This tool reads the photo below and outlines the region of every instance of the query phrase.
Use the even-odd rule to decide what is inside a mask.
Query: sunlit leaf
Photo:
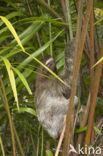
[[[39,32],[39,30],[43,24],[43,22],[39,22],[38,20],[38,22],[36,21],[34,22],[29,26],[18,36],[22,44],[23,45],[27,44],[27,43],[34,35],[38,30]],[[14,39],[11,43],[11,45],[15,44],[17,41]]]
[[[17,42],[22,49],[24,53],[25,53],[31,57],[44,67],[46,69],[53,75],[54,75],[54,77],[58,79],[60,81],[65,85],[68,86],[62,79],[51,70],[40,61],[36,58],[27,52],[25,50],[16,32],[12,25],[5,17],[1,16],[0,17],[4,22],[12,33]],[[60,31],[57,35],[59,36],[63,31],[64,30]]]
[[[17,93],[16,84],[14,75],[11,64],[10,63],[8,59],[4,57],[1,57],[5,64],[9,77],[10,83],[13,91],[14,97],[17,105],[18,111],[19,109],[18,98]]]
[[[14,12],[12,12],[5,17],[8,19],[10,19],[16,16],[22,16],[23,15],[22,12],[18,11]],[[3,23],[4,22],[0,22],[0,27]]]
[[[11,23],[8,21],[10,20],[6,20],[8,19],[2,16],[0,16],[0,17],[7,26],[8,28],[11,32],[19,45],[22,49],[24,51],[25,51],[24,47],[23,47],[17,34]]]
[[[100,60],[99,58],[99,62],[98,60],[97,63],[95,65],[94,64],[92,68],[93,68],[97,65],[103,61],[103,56]]]
[[[20,69],[25,66],[33,60],[33,57],[37,57],[39,55],[49,47],[51,43],[55,41],[63,32],[63,30],[61,31],[58,33],[57,33],[55,37],[54,37],[42,46],[38,49],[32,54],[30,55],[29,53],[29,57],[28,57],[17,67]],[[27,55],[28,55],[28,54],[27,53]]]
[[[103,21],[103,18],[101,18],[101,19],[94,23],[95,25]]]
[[[46,150],[46,154],[49,156],[53,156],[53,154],[50,150]]]
[[[1,136],[0,137],[0,143],[3,156],[5,156],[5,153],[3,144]]]

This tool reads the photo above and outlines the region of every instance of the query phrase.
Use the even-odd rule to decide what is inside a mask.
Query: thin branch
[[[97,67],[95,78],[94,84],[93,87],[93,96],[91,98],[91,106],[89,119],[88,124],[88,128],[86,136],[85,143],[87,146],[90,144],[92,132],[94,117],[95,109],[96,105],[96,101],[99,87],[100,79],[102,72],[103,63],[100,63]],[[103,41],[102,44],[101,49],[100,58],[103,57]]]
[[[31,17],[33,16],[32,11],[29,4],[28,0],[25,0],[27,4]]]
[[[62,9],[63,14],[64,18],[64,21],[66,21],[66,10],[64,0],[60,0]]]
[[[24,154],[23,149],[21,144],[20,139],[17,132],[13,122],[12,121],[13,125],[13,128],[17,142],[22,156],[24,156]]]
[[[66,123],[66,129],[64,141],[64,144],[62,156],[68,156],[69,148],[70,150],[70,145],[73,141],[73,135],[74,135],[72,131],[73,130],[74,112],[73,114],[74,110],[73,112],[74,104],[73,105],[74,101],[74,95],[75,97],[77,83],[78,77],[80,66],[81,61],[82,57],[83,50],[86,36],[87,32],[88,24],[92,8],[93,4],[93,0],[88,0],[88,5],[86,11],[85,17],[83,23],[82,31],[81,33],[81,37],[80,48],[77,44],[76,46],[78,47],[77,52],[78,52],[77,59],[79,61],[76,61],[74,69],[73,79],[71,93],[69,106],[67,114]],[[76,36],[76,40],[78,37],[79,36]],[[81,2],[82,4],[82,1]]]
[[[10,127],[11,135],[12,142],[13,150],[13,156],[16,156],[16,154],[15,141],[14,134],[12,121],[10,112],[8,102],[6,95],[5,89],[1,76],[0,78],[0,82],[3,93],[4,96],[5,106],[9,120]]]
[[[88,117],[90,106],[90,97],[91,97],[89,93],[88,99],[85,110],[82,121],[80,129],[81,128],[82,128],[86,125]],[[78,137],[77,144],[76,145],[76,149],[78,152],[78,145],[80,144],[81,145],[82,144],[83,134],[84,133],[80,133]],[[78,155],[79,154],[75,155],[78,156]]]
[[[93,11],[93,7],[92,9],[90,19],[90,41],[91,45],[90,43],[91,47],[90,60],[90,69],[94,64],[94,20]],[[91,97],[92,95],[93,90],[94,76],[94,68],[92,68],[90,72],[91,76]]]
[[[55,154],[55,156],[58,156],[59,154],[60,149],[64,136],[66,124],[66,115],[64,118],[64,123],[62,132],[59,140]]]
[[[46,9],[48,9],[51,14],[58,18],[60,18],[60,19],[63,23],[64,21],[60,15],[59,17],[59,14],[53,9],[43,0],[40,0],[36,1],[43,5]]]
[[[94,64],[94,21],[93,8],[92,9],[90,19],[90,41],[91,45],[90,43],[91,47],[90,60],[90,69]],[[93,96],[93,92],[94,78],[94,68],[92,68],[90,72],[91,82],[91,87],[90,85],[91,89],[90,87],[91,91],[91,98]],[[92,126],[92,142],[93,140],[94,136],[93,138],[94,130]]]

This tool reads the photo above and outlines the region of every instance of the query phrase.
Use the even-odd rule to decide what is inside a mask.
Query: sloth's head
[[[53,58],[54,57],[48,56],[45,58],[43,58],[45,59],[41,62],[55,73],[57,74],[56,64]],[[43,74],[49,75],[51,73],[49,71],[42,66],[40,65],[41,70],[40,70],[42,73]]]

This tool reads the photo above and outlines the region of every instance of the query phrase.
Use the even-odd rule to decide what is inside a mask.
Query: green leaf
[[[24,52],[35,60],[37,61],[35,62],[37,62],[41,65],[48,71],[56,78],[66,86],[71,87],[67,84],[65,83],[67,82],[65,82],[57,75],[51,70],[40,61],[36,58],[27,52],[26,51]]]
[[[23,47],[19,38],[15,30],[12,25],[9,21],[10,20],[6,20],[8,19],[2,16],[0,16],[0,17],[5,24],[6,24],[8,28],[11,32],[16,40],[18,44],[21,48],[24,52],[25,51],[24,47]]]
[[[25,51],[25,50],[16,32],[12,25],[5,17],[1,16],[0,17],[4,22],[12,33],[17,42],[23,51],[25,53],[31,57],[44,67],[46,69],[53,75],[54,75],[54,77],[58,79],[60,81],[65,85],[68,86],[60,77],[53,72],[46,66],[40,61],[32,55]],[[55,38],[56,38],[65,30],[63,30],[59,32]]]
[[[103,21],[103,18],[101,18],[101,19],[97,21],[94,23],[95,25]]]
[[[22,16],[23,15],[22,12],[18,11],[14,12],[12,12],[5,17],[8,19],[10,19],[16,16]],[[0,22],[0,27],[3,23],[4,22]]]
[[[75,133],[79,133],[83,132],[87,130],[87,126],[86,126],[82,128],[80,128],[75,130]]]
[[[28,83],[22,73],[17,69],[13,67],[12,66],[13,69],[17,74],[23,83],[30,95],[31,94],[32,94],[31,90],[28,84]]]
[[[27,21],[25,20],[30,21],[36,21],[34,20],[38,21],[52,23],[58,25],[62,25],[69,26],[69,24],[68,23],[60,22],[59,21],[60,19],[59,18],[53,19],[52,19],[45,17],[31,17],[23,19],[20,21]]]
[[[3,156],[5,156],[5,152],[4,147],[1,136],[0,137],[0,141],[1,149]]]
[[[50,150],[46,150],[46,154],[49,156],[53,156],[53,154]]]
[[[75,129],[75,133],[79,133],[83,132],[87,130],[87,126],[85,126],[85,127],[77,129],[76,131]],[[94,125],[94,129],[100,136],[102,134],[100,130],[95,126]]]
[[[98,127],[94,126],[94,130],[98,133],[96,134],[102,135],[102,132],[100,131]]]
[[[18,111],[19,109],[18,98],[17,94],[16,85],[14,74],[12,68],[12,67],[8,59],[4,57],[1,57],[5,64],[9,77],[10,83],[13,91],[14,97],[17,105]]]
[[[49,47],[51,43],[55,41],[63,32],[63,30],[61,31],[57,34],[56,35],[55,37],[50,40],[42,46],[32,54],[30,55],[31,54],[26,54],[30,56],[28,57],[17,67],[20,69],[25,66],[32,61],[34,57],[36,57],[42,53],[43,51]]]
[[[100,63],[103,62],[103,57],[101,57],[97,62],[96,64],[91,67],[93,68]]]
[[[94,7],[97,8],[102,8],[103,6],[103,2],[101,1],[102,2],[96,1],[98,2],[94,2]]]
[[[19,112],[26,112],[34,116],[37,116],[36,111],[34,109],[26,107],[20,107],[19,110]],[[17,110],[17,108],[14,108],[13,111]]]
[[[27,44],[28,41],[33,37],[35,33],[39,31],[39,30],[43,24],[43,22],[39,22],[38,20],[38,22],[36,21],[34,22],[32,23],[34,24],[32,24],[25,29],[19,36],[20,42],[21,40],[22,45]],[[16,43],[17,41],[14,39],[11,43],[11,45]]]

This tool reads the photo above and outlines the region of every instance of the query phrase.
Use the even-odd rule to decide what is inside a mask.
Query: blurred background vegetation
[[[14,133],[15,139],[16,155],[19,156],[25,155],[26,156],[39,156],[48,155],[52,155],[56,148],[57,144],[57,140],[54,140],[48,136],[48,135],[42,128],[38,121],[36,116],[34,99],[36,70],[37,70],[38,64],[33,58],[24,53],[9,30],[2,20],[0,20],[0,80],[0,137],[1,135],[0,142],[1,146],[0,151],[0,155],[3,155],[3,150],[6,156],[13,156],[11,133],[12,135],[10,124],[10,120],[12,120],[13,131]],[[43,56],[49,55],[53,55],[55,59],[59,75],[63,71],[64,59],[64,50],[67,43],[68,38],[67,32],[65,27],[69,27],[68,23],[65,22],[65,19],[61,5],[62,1],[38,0],[0,0],[0,16],[4,16],[9,20],[16,31],[22,44],[27,52],[31,54],[40,60],[42,60]],[[86,46],[85,45],[81,66],[80,79],[80,83],[78,89],[78,94],[80,97],[80,103],[85,105],[87,99],[90,86],[90,55]],[[95,26],[98,38],[98,42],[99,48],[103,37],[103,4],[102,0],[94,0]],[[69,0],[69,8],[72,24],[71,26],[74,38],[76,33],[77,15],[77,10],[76,6],[79,0]],[[103,74],[102,76],[101,83],[98,95],[97,102],[95,117],[95,123],[103,114]],[[7,61],[8,59],[13,71],[14,77],[16,81],[16,86],[19,103],[20,110],[18,113],[17,107],[14,96],[13,88],[11,86],[10,78],[8,75],[8,70],[6,66],[8,63]],[[83,14],[85,14],[85,9],[88,1],[84,0],[83,10]],[[95,59],[98,60],[96,53],[95,54]],[[11,81],[13,81],[13,76],[11,76]],[[82,119],[82,113],[79,118]],[[6,58],[7,60],[4,60],[2,57]],[[8,115],[10,110],[10,116]],[[8,109],[7,103],[9,105]],[[32,91],[32,95],[30,94]],[[50,147],[50,151],[48,150]],[[16,72],[15,67],[17,70]],[[88,30],[89,33],[89,27]]]

